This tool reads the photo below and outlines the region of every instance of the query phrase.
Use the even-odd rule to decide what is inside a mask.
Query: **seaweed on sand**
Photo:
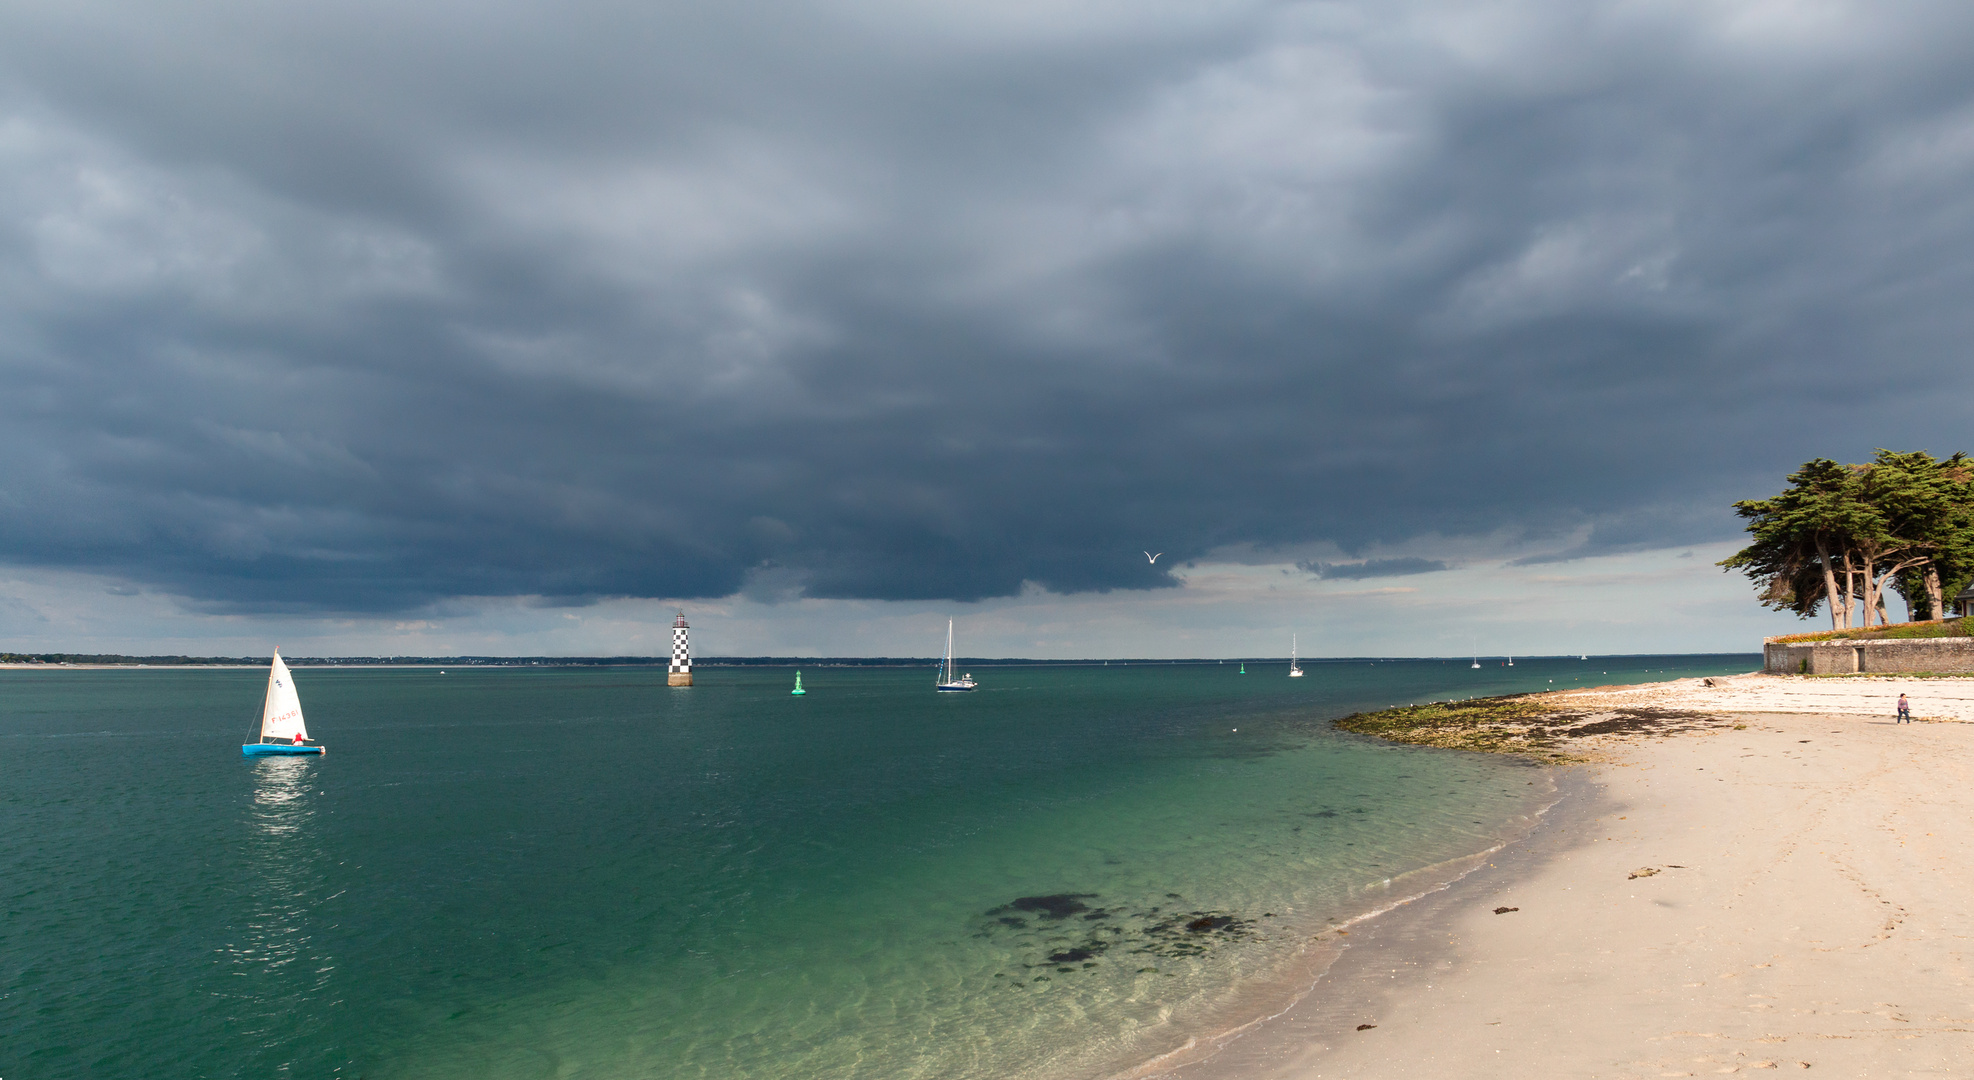
[[[1600,760],[1597,744],[1600,736],[1660,735],[1730,723],[1706,713],[1646,706],[1604,707],[1562,707],[1538,693],[1431,703],[1353,714],[1335,722],[1339,729],[1398,742],[1489,753],[1520,755],[1542,763],[1571,764]]]

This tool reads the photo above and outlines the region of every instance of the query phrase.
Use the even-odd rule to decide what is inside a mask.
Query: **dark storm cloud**
[[[1170,586],[1162,567],[1225,548],[1335,544],[1353,557],[1424,536],[1542,561],[1731,537],[1727,500],[1762,493],[1811,455],[1859,459],[1877,445],[1963,450],[1974,233],[1974,16],[1952,5],[1353,4],[1302,6],[744,4],[645,10],[598,4],[201,5],[196,10],[109,2],[12,6],[0,25],[0,560],[99,569],[219,607],[387,611],[460,595],[665,596],[985,597],[1035,583],[1063,591]]]
[[[1411,557],[1368,560],[1352,563],[1297,562],[1297,567],[1322,579],[1357,580],[1382,577],[1407,576],[1444,571],[1449,568],[1444,562]]]

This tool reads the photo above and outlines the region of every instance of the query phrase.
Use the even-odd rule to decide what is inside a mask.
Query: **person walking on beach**
[[[1897,704],[1897,723],[1911,723],[1910,708],[1909,702],[1906,694],[1900,693]]]

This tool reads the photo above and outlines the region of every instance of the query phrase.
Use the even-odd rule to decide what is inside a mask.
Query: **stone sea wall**
[[[1924,673],[1974,673],[1974,637],[1860,641],[1832,641],[1792,643],[1764,642],[1765,672],[1773,674]]]

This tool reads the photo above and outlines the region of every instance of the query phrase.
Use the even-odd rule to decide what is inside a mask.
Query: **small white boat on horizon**
[[[1291,663],[1288,676],[1292,678],[1303,677],[1304,673],[1299,666],[1298,660],[1297,639],[1296,635],[1292,634],[1292,640]]]
[[[949,630],[945,653],[938,678],[935,684],[935,690],[939,692],[963,692],[975,690],[978,684],[968,673],[955,678],[953,667],[953,621],[949,619]]]

